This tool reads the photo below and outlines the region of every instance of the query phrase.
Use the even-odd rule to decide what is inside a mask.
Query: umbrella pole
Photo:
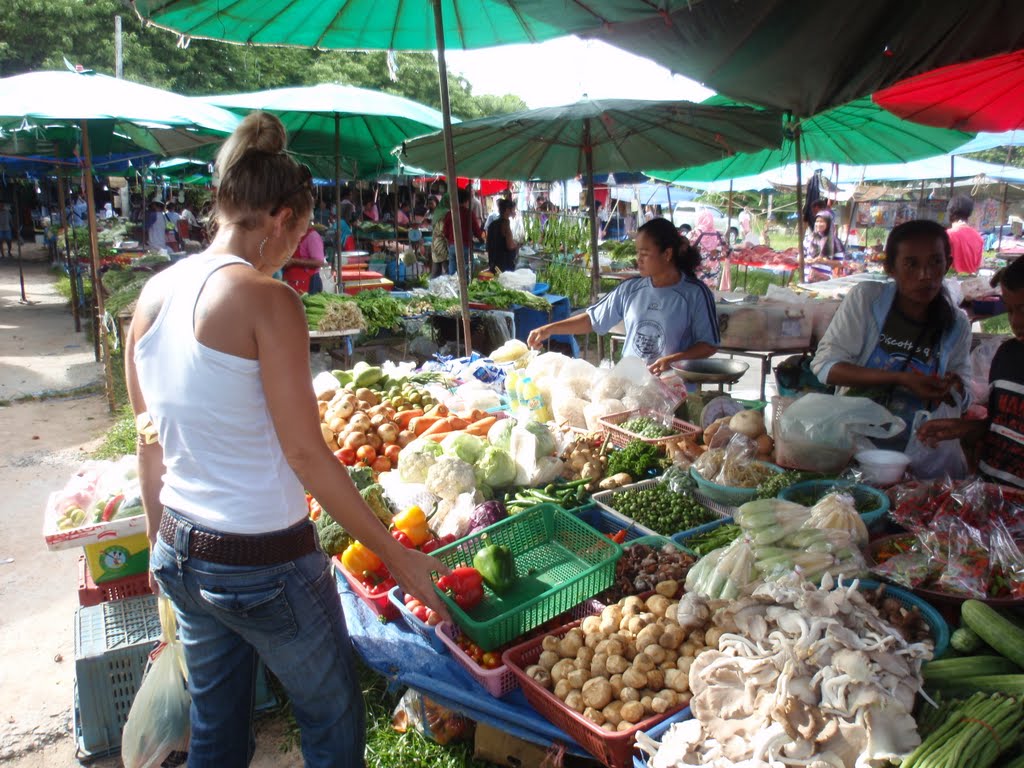
[[[69,228],[69,223],[65,208],[65,201],[64,176],[62,170],[59,165],[57,169],[59,217],[64,234],[64,242],[66,263],[70,280],[72,313],[76,333],[81,331],[81,323],[79,311],[77,264],[72,261],[68,232]]]
[[[732,227],[732,223],[734,208],[733,204],[734,198],[734,188],[733,186],[734,182],[731,178],[729,182],[728,201],[727,226],[726,237],[726,241],[728,245],[729,232]]]
[[[341,202],[340,142],[340,115],[336,113],[334,117],[334,134],[335,206],[336,232],[335,267],[337,275],[335,290],[337,294],[343,293],[342,278],[342,254],[343,245],[342,241]]]
[[[921,180],[919,198],[917,206],[917,217],[920,218],[921,217],[925,194],[925,180]]]
[[[14,233],[17,239],[17,256],[21,297],[20,302],[24,304],[28,304],[25,288],[22,259],[22,225],[19,200],[20,196],[20,187],[15,183],[14,206]]]
[[[94,300],[96,310],[95,327],[103,357],[106,395],[110,412],[114,413],[116,406],[113,388],[112,364],[105,325],[103,319],[105,313],[102,287],[99,272],[98,237],[97,230],[91,152],[87,120],[81,121],[87,208]]]
[[[1008,183],[1004,181],[1004,187],[1000,210],[1000,217],[997,226],[997,242],[996,255],[999,259],[1001,252],[1001,243],[1004,221],[1006,220],[1007,212],[1007,205]]]
[[[146,191],[147,166],[143,164],[141,187],[142,200],[141,209],[141,246],[144,252],[148,244],[148,235],[146,223],[148,215],[148,207]]]
[[[591,284],[591,304],[596,303],[600,290],[600,271],[598,249],[598,226],[595,198],[591,126],[589,118],[584,120],[583,137],[585,165],[587,188],[587,200],[590,223]],[[603,358],[603,338],[599,333],[596,341],[598,361]]]
[[[452,229],[456,260],[465,345],[465,355],[470,356],[472,348],[469,310],[467,266],[464,257],[464,245],[462,241],[461,211],[458,202],[458,191],[449,94],[441,0],[432,0],[434,15],[441,106],[450,210],[453,224]]]
[[[952,200],[954,193],[955,162],[955,156],[951,154],[950,159],[950,170],[949,193],[949,199]]]
[[[797,245],[798,253],[799,282],[806,281],[804,250],[803,246],[804,232],[803,202],[801,136],[799,123],[794,131],[797,184],[798,241]]]

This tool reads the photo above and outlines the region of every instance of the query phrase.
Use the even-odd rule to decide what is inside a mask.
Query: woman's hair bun
[[[269,154],[276,154],[281,152],[285,149],[287,138],[285,129],[281,121],[275,116],[266,112],[258,111],[249,114],[241,122],[236,130],[240,147],[243,151],[251,149]]]

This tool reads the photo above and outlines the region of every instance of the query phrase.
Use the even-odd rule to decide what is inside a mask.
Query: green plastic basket
[[[499,595],[486,588],[484,599],[469,612],[462,610],[449,596],[438,590],[455,622],[483,651],[494,650],[600,593],[612,585],[621,547],[555,504],[541,504],[505,519],[473,535],[435,551],[433,555],[450,568],[472,565],[474,554],[485,546],[483,535],[487,535],[491,543],[507,546],[515,558],[517,580],[512,588]]]

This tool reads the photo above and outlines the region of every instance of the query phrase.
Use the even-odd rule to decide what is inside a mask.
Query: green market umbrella
[[[202,100],[242,114],[257,110],[270,112],[281,119],[288,133],[288,149],[313,168],[316,176],[331,176],[323,170],[333,160],[333,175],[336,185],[336,204],[340,205],[340,185],[342,160],[346,163],[348,176],[358,178],[360,173],[373,175],[394,170],[393,149],[407,139],[440,130],[444,125],[441,112],[400,96],[350,86],[326,83],[307,87],[286,88],[250,93],[206,97]],[[337,236],[340,245],[341,236],[339,219]]]
[[[99,282],[98,246],[93,189],[91,134],[96,131],[98,140],[114,132],[150,152],[161,154],[182,154],[221,139],[232,132],[239,121],[235,115],[225,110],[166,91],[94,73],[66,71],[40,71],[0,79],[0,128],[17,130],[59,124],[80,128],[82,168],[86,191],[93,286]],[[100,332],[104,310],[102,291],[94,291],[96,309],[96,350],[104,359],[108,400],[112,411],[114,407],[111,364],[105,333]]]
[[[591,223],[592,300],[596,299],[600,281],[597,254],[597,227],[593,191],[593,174],[637,169],[660,163],[691,165],[741,152],[779,145],[782,138],[782,116],[770,111],[677,102],[614,100],[584,100],[571,105],[526,111],[464,122],[452,128],[452,139],[463,174],[485,178],[538,179],[563,179],[582,175],[586,176]],[[445,138],[437,134],[406,142],[400,150],[403,162],[420,167],[437,168],[445,158]]]
[[[600,15],[581,3],[553,3],[549,0],[134,0],[133,5],[143,20],[187,36],[248,44],[287,45],[321,49],[376,50],[437,50],[443,131],[450,135],[451,123],[445,52],[446,44],[465,49],[509,44],[538,42],[608,24],[648,18],[652,11],[647,2],[624,3]],[[464,330],[468,354],[470,337],[467,278],[462,258],[457,259]],[[449,141],[445,165],[449,189],[456,189],[457,176],[454,155]],[[461,228],[454,227],[454,247],[461,254]],[[547,18],[555,5],[558,9],[554,18]]]

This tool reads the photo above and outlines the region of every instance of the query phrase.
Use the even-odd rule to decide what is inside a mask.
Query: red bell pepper
[[[449,533],[439,538],[432,538],[428,540],[420,547],[421,551],[428,554],[455,541],[455,537]]]
[[[391,533],[392,537],[406,548],[411,549],[415,548],[412,540],[407,533],[396,528],[397,529],[392,529]]]
[[[453,570],[450,574],[440,578],[437,583],[438,588],[449,595],[462,610],[470,610],[480,603],[484,596],[482,575],[475,568],[463,566]]]

